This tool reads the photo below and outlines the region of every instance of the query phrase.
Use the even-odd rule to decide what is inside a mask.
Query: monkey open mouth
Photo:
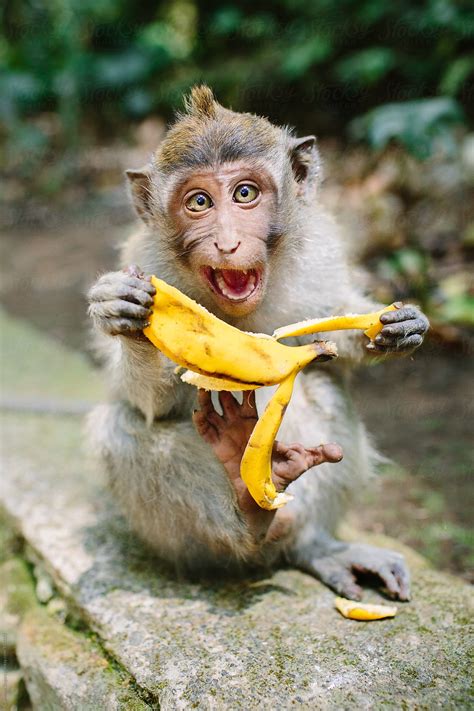
[[[202,273],[214,292],[220,296],[234,302],[241,302],[247,300],[258,288],[260,281],[260,273],[255,269],[242,270],[232,269],[215,269],[209,266],[202,269]]]

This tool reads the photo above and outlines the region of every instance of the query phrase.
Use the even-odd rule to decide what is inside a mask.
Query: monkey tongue
[[[224,296],[230,299],[243,299],[248,297],[255,290],[257,283],[257,274],[256,270],[215,269],[213,271],[214,283],[220,293]]]

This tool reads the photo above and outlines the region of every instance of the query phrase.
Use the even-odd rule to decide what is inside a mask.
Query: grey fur
[[[310,367],[300,374],[279,435],[284,442],[297,441],[309,446],[332,441],[342,445],[345,458],[338,464],[323,464],[289,486],[295,498],[287,507],[298,517],[296,531],[284,544],[256,545],[249,533],[226,475],[210,449],[192,427],[191,416],[196,400],[195,389],[181,382],[172,363],[148,342],[120,335],[113,337],[115,319],[129,316],[128,331],[139,331],[149,299],[149,283],[137,294],[137,280],[121,272],[104,275],[90,292],[90,307],[110,389],[110,401],[96,408],[89,417],[89,435],[109,474],[111,486],[135,530],[163,558],[180,570],[235,569],[244,564],[266,564],[285,559],[315,574],[342,592],[354,593],[353,587],[340,581],[351,578],[349,555],[342,560],[339,554],[349,548],[334,541],[336,527],[353,493],[362,489],[372,473],[377,456],[352,403],[348,387],[349,366],[362,360],[367,352],[360,332],[323,333],[325,339],[337,341],[340,355],[338,362]],[[303,319],[379,309],[356,282],[354,269],[348,262],[338,228],[314,198],[320,158],[312,140],[306,141],[304,158],[311,189],[302,190],[292,171],[296,141],[288,130],[272,128],[271,144],[264,166],[272,172],[278,189],[279,212],[275,218],[280,236],[271,254],[272,268],[266,296],[257,310],[245,318],[233,320],[218,311],[209,294],[178,259],[166,208],[173,186],[182,179],[184,167],[165,177],[156,158],[149,168],[148,211],[143,228],[126,242],[122,250],[122,265],[138,264],[148,276],[154,273],[243,330],[271,333],[276,327]],[[326,576],[314,561],[330,557],[332,569]],[[373,567],[382,574],[388,558],[379,550],[379,561]],[[258,393],[259,411],[270,394],[266,388]],[[339,583],[331,583],[334,564],[341,574]],[[117,311],[115,298],[131,298]],[[239,115],[223,109],[224,115],[231,114],[233,123]],[[214,135],[207,123],[205,136]],[[142,194],[144,172],[139,171]],[[259,151],[255,163],[263,159]]]

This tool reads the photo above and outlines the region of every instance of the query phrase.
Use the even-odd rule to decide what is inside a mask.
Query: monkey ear
[[[302,138],[292,138],[290,145],[290,159],[295,180],[299,185],[299,194],[304,195],[308,195],[315,187],[319,179],[321,170],[319,152],[316,145],[316,136],[307,136]]]
[[[133,205],[139,217],[145,222],[148,223],[152,215],[152,207],[151,203],[152,199],[151,188],[151,171],[150,166],[146,166],[140,169],[130,169],[125,171],[127,177],[129,182],[129,187]]]

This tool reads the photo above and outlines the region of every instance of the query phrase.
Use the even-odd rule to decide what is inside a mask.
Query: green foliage
[[[420,158],[425,158],[433,153],[436,146],[442,146],[446,153],[453,154],[455,150],[455,146],[450,129],[455,125],[463,122],[464,116],[458,104],[452,98],[435,98],[399,103],[386,104],[371,111],[361,118],[355,119],[351,125],[352,136],[359,139],[366,138],[373,148],[382,149],[392,140],[399,140],[411,153]]]
[[[434,135],[447,135],[446,127],[461,117],[456,101],[468,110],[473,87],[474,57],[469,43],[474,31],[474,7],[466,0],[426,0],[418,5],[409,0],[391,4],[378,0],[317,0],[311,3],[300,0],[243,0],[238,4],[217,0],[173,0],[136,3],[131,0],[53,0],[48,3],[25,0],[6,0],[1,11],[4,33],[0,40],[0,89],[2,96],[0,118],[8,134],[14,134],[25,117],[52,110],[60,116],[62,143],[73,146],[89,116],[109,132],[117,130],[131,118],[141,118],[156,110],[168,116],[179,102],[180,94],[201,79],[213,85],[221,99],[237,108],[270,113],[273,118],[322,132],[341,131],[353,118],[386,104],[357,124],[357,134],[377,147],[397,137],[411,149],[425,154],[431,150]],[[448,96],[451,101],[414,104],[414,100]],[[38,138],[29,136],[36,152]]]
[[[438,285],[437,298],[435,302],[433,311],[435,316],[439,322],[449,323],[474,328],[474,296],[472,286],[472,280],[466,272],[459,271],[442,280]]]

